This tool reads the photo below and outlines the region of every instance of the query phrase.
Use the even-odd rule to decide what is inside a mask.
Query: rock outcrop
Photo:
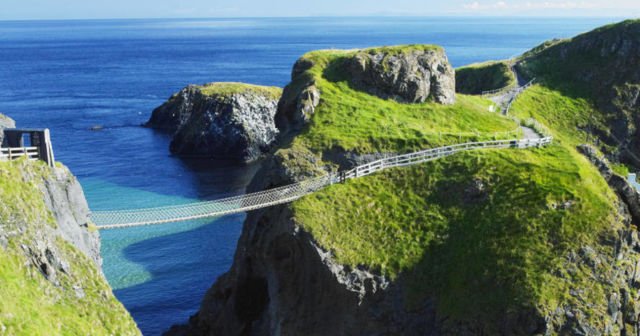
[[[343,51],[346,55],[328,65],[321,65],[327,67],[322,76],[331,81],[348,81],[355,89],[386,99],[393,99],[403,103],[423,103],[429,101],[441,104],[455,104],[455,72],[442,48],[430,45],[409,45],[405,46],[364,49],[356,51]],[[312,58],[305,55],[296,62],[292,71],[290,84],[285,87],[276,116],[276,125],[282,135],[291,136],[308,124],[321,101],[321,89],[317,82],[318,74],[313,72],[312,68],[317,65]]]
[[[358,88],[380,97],[394,99],[402,102],[421,103],[431,100],[441,104],[455,104],[455,71],[449,63],[443,48],[429,46],[420,48],[409,46],[407,47],[381,48],[369,49],[359,52],[346,62],[345,69],[349,74],[352,84]]]
[[[321,93],[317,86],[313,75],[308,72],[314,65],[312,60],[302,57],[294,64],[291,76],[291,83],[286,86],[283,91],[282,97],[279,102],[277,112],[275,116],[275,123],[282,135],[287,135],[298,131],[311,120],[316,108],[320,102]]]
[[[175,154],[185,156],[199,156],[248,162],[255,160],[270,149],[278,133],[274,120],[281,90],[277,88],[235,83],[212,83],[202,86],[189,86],[174,95],[165,103],[154,110],[147,126],[172,132],[173,136],[170,146],[170,151]]]
[[[15,126],[15,122],[10,118],[1,114],[0,115],[0,146],[2,143],[4,138],[4,134],[3,130],[7,128],[14,128]]]
[[[91,223],[89,216],[90,211],[82,188],[76,177],[65,167],[58,166],[54,168],[52,172],[45,177],[39,187],[43,193],[46,206],[53,215],[57,224],[57,234],[86,255],[94,261],[99,269],[102,265],[102,259],[100,253],[100,239],[98,231]]]
[[[614,172],[606,158],[600,156],[595,148],[587,144],[578,145],[578,150],[594,164],[611,187],[616,192],[620,198],[626,205],[635,223],[640,223],[640,194],[625,177],[619,175]]]

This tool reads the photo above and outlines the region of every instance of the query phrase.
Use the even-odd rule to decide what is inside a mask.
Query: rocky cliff
[[[289,204],[248,213],[231,269],[217,280],[207,293],[198,312],[186,326],[173,328],[169,334],[210,335],[503,335],[561,334],[578,335],[636,334],[639,330],[640,242],[637,232],[638,194],[618,176],[596,150],[574,147],[585,135],[585,129],[574,129],[551,121],[546,125],[557,139],[551,147],[528,150],[488,150],[459,154],[418,166],[390,170],[333,186]],[[415,133],[420,133],[420,148],[432,146],[461,119],[474,121],[458,130],[483,125],[483,111],[466,112],[484,101],[460,94],[442,116],[438,102],[413,103],[379,93],[389,88],[385,82],[368,89],[348,71],[358,52],[327,51],[308,54],[298,61],[280,102],[276,122],[292,139],[267,160],[251,184],[250,192],[278,186],[354,165],[357,152],[411,151]],[[582,101],[568,96],[533,99],[540,88],[535,86],[515,104],[511,112],[524,119],[530,109],[544,122],[566,110],[569,114],[582,107]],[[503,117],[494,113],[485,124],[500,124]],[[424,131],[430,127],[438,128],[437,136]]]
[[[274,121],[277,105],[282,90],[272,87],[265,87],[236,83],[213,83],[202,86],[189,86],[174,95],[165,103],[154,110],[146,126],[166,130],[174,134],[169,148],[173,154],[188,156],[201,156],[250,162],[257,159],[270,149],[278,133]]]
[[[89,211],[81,186],[68,169],[58,163],[54,169],[41,162],[18,160],[0,162],[0,256],[0,334],[15,335],[60,334],[110,334],[133,335],[139,334],[135,324],[125,309],[115,298],[101,271],[100,243],[97,228],[89,221]]]
[[[2,144],[4,136],[3,130],[6,128],[14,128],[15,126],[15,122],[10,118],[1,114],[0,115],[0,145]]]

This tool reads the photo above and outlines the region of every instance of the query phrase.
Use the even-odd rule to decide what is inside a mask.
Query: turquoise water
[[[98,210],[146,207],[220,198],[243,193],[257,166],[240,167],[213,161],[182,160],[168,155],[169,136],[138,126],[149,118],[151,110],[187,84],[215,81],[240,81],[258,84],[283,86],[288,82],[292,65],[299,56],[310,50],[330,48],[353,48],[395,44],[428,43],[444,45],[454,66],[493,59],[503,59],[522,52],[550,38],[569,37],[617,19],[439,18],[404,18],[330,18],[55,21],[26,21],[0,22],[0,111],[13,117],[21,127],[47,127],[51,129],[56,158],[68,165],[81,181],[92,209]],[[103,269],[118,298],[125,304],[145,335],[158,335],[175,323],[183,323],[197,310],[205,290],[230,266],[244,216],[240,214],[216,219],[107,231],[102,232]],[[90,131],[93,125],[104,125],[103,131]]]

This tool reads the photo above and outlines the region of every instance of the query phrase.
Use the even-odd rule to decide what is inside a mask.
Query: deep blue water
[[[51,129],[57,159],[68,165],[81,181],[92,210],[155,206],[202,199],[211,199],[241,193],[257,167],[234,167],[220,162],[184,161],[168,155],[168,136],[138,126],[148,118],[152,109],[186,84],[216,81],[237,81],[280,86],[286,85],[293,62],[306,51],[323,48],[351,48],[410,43],[429,43],[443,45],[455,67],[479,61],[506,58],[524,51],[550,38],[568,37],[617,19],[437,18],[310,18],[304,19],[235,19],[57,21],[0,22],[0,111],[11,116],[23,127],[47,127]],[[217,219],[102,232],[104,271],[117,296],[130,311],[145,335],[158,335],[174,323],[183,323],[195,312],[206,289],[230,266],[244,215],[235,215]],[[89,131],[92,125],[105,125],[103,131]]]

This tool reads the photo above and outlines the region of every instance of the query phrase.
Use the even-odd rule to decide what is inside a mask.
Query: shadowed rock
[[[174,154],[186,156],[199,156],[248,162],[254,161],[269,150],[278,133],[274,121],[278,100],[281,92],[279,88],[265,87],[235,83],[213,83],[202,86],[190,85],[174,95],[165,103],[153,111],[152,116],[146,125],[153,128],[163,129],[174,133],[169,150]]]

